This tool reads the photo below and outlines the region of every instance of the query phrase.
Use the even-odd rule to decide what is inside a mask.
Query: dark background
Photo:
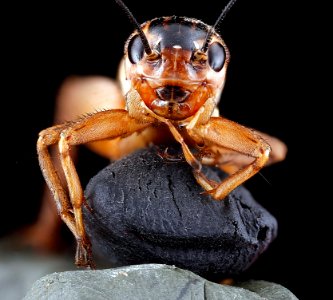
[[[311,109],[304,104],[303,96],[310,93],[309,86],[308,70],[304,65],[304,53],[310,49],[305,46],[305,25],[302,21],[300,9],[292,7],[289,1],[239,1],[230,12],[219,30],[231,53],[231,57],[226,84],[220,105],[222,115],[248,126],[264,131],[285,141],[289,148],[287,159],[283,162],[265,169],[261,173],[269,183],[258,174],[246,183],[255,198],[277,218],[279,225],[279,236],[243,277],[247,278],[262,279],[282,284],[293,292],[301,299],[311,299],[311,286],[322,280],[315,266],[319,264],[319,256],[323,256],[319,234],[324,226],[318,207],[318,200],[315,196],[316,183],[310,179],[314,172],[309,169],[316,162],[313,155],[314,150],[310,143],[310,128],[307,115]],[[5,152],[4,161],[6,169],[4,189],[10,192],[1,201],[0,236],[5,236],[35,219],[39,208],[43,181],[38,164],[35,149],[38,132],[52,124],[55,96],[62,81],[69,75],[102,75],[114,77],[123,51],[123,45],[133,28],[123,12],[111,1],[107,5],[99,3],[79,4],[46,3],[37,5],[32,3],[9,8],[3,12],[10,17],[4,33],[3,54],[4,89],[8,91],[3,101],[5,105],[3,116],[10,119],[4,122],[2,148]],[[151,18],[164,15],[183,15],[200,19],[209,24],[213,24],[226,2],[204,1],[198,6],[187,1],[182,2],[183,7],[179,7],[179,1],[158,1],[147,0],[139,2],[126,2],[140,23]],[[79,167],[84,183],[107,163],[86,150],[81,154]]]

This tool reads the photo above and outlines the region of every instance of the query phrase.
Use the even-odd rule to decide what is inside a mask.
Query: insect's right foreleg
[[[67,126],[65,125],[58,125],[60,126],[55,126],[42,131],[39,136],[37,144],[37,148],[39,163],[44,177],[49,188],[52,193],[55,200],[58,213],[63,221],[64,221],[74,235],[77,238],[77,234],[74,217],[72,213],[72,206],[68,197],[66,189],[64,188],[55,168],[49,151],[49,147],[55,144],[59,141],[61,131]]]
[[[95,141],[128,136],[135,132],[139,132],[151,126],[156,121],[152,118],[145,117],[145,121],[134,119],[124,110],[107,110],[85,116],[75,121],[61,125],[52,127],[41,132],[39,137],[37,150],[41,168],[46,181],[50,189],[54,196],[60,216],[70,229],[74,235],[77,241],[76,264],[79,266],[92,266],[92,260],[91,245],[89,239],[86,235],[82,212],[82,207],[84,200],[83,190],[72,158],[70,154],[71,147]],[[59,155],[62,169],[66,182],[62,184],[52,161],[48,148],[56,144],[58,145]]]

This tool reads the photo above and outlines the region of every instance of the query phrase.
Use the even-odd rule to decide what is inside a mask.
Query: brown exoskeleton
[[[149,144],[163,142],[173,138],[181,145],[186,161],[192,166],[194,176],[205,192],[217,200],[223,200],[231,191],[258,172],[268,161],[273,162],[283,159],[285,154],[284,144],[277,139],[264,135],[265,139],[257,132],[219,116],[217,106],[221,92],[225,84],[226,72],[229,61],[229,52],[225,43],[214,28],[224,17],[236,0],[230,1],[222,12],[214,26],[209,26],[199,20],[183,17],[167,17],[157,18],[139,25],[122,1],[115,0],[127,13],[136,26],[136,30],[129,38],[125,46],[124,66],[125,76],[131,87],[126,94],[126,108],[105,110],[86,115],[76,120],[51,127],[40,132],[37,147],[40,165],[46,181],[53,194],[60,216],[75,236],[77,243],[76,264],[82,266],[92,266],[90,241],[86,235],[82,212],[84,201],[84,194],[70,152],[72,146],[95,142],[96,148],[105,149],[109,146],[109,157],[116,158]],[[221,182],[215,182],[205,177],[201,172],[201,164],[221,165],[231,175]],[[58,145],[60,160],[66,182],[63,186],[48,149],[53,145]],[[241,160],[231,168],[223,164],[225,155],[233,151],[245,155],[245,161]],[[271,147],[266,140],[273,144],[273,154],[270,158]],[[235,165],[238,169],[235,173]]]

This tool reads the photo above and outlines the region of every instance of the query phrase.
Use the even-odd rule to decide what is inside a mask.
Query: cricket
[[[46,182],[53,195],[60,217],[74,235],[77,245],[75,259],[76,266],[93,267],[91,244],[85,230],[82,208],[86,203],[82,186],[72,157],[70,153],[72,147],[89,143],[98,143],[98,147],[110,147],[110,158],[119,157],[149,145],[176,141],[181,147],[184,158],[191,167],[197,183],[202,187],[202,191],[210,196],[216,201],[222,201],[230,192],[260,171],[264,166],[284,159],[286,149],[283,143],[278,139],[244,126],[220,116],[218,106],[225,83],[230,54],[226,44],[216,29],[236,1],[229,1],[212,27],[194,18],[171,16],[161,17],[139,24],[123,1],[115,0],[133,24],[135,29],[125,44],[124,57],[120,67],[123,73],[121,86],[127,86],[122,108],[101,110],[81,116],[74,120],[50,127],[40,132],[37,144],[37,150],[40,167]],[[206,177],[201,171],[202,165],[218,166],[230,175],[221,182],[216,182]],[[50,151],[51,145],[56,147],[64,176],[65,184],[61,179],[55,167]],[[230,163],[228,158],[231,152],[241,158]]]

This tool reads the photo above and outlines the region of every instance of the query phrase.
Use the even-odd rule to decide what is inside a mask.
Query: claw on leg
[[[75,259],[75,264],[79,267],[86,267],[91,269],[95,269],[95,265],[93,261],[92,255],[91,244],[87,239],[78,239],[77,242],[76,252]]]

